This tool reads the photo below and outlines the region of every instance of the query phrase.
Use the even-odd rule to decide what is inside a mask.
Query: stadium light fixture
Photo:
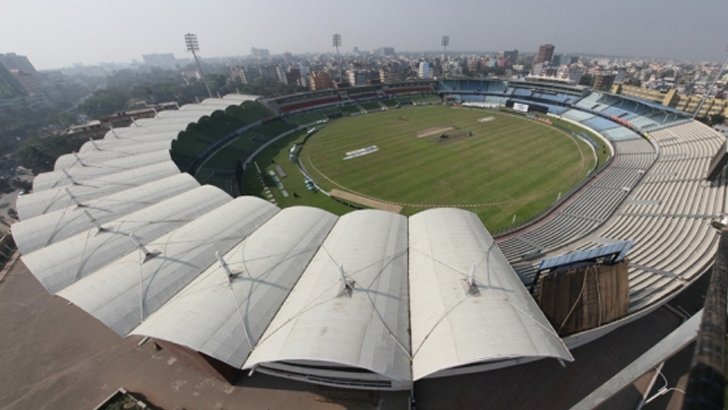
[[[210,98],[214,97],[213,96],[210,89],[196,53],[199,51],[199,45],[198,40],[196,34],[191,33],[187,33],[185,36],[185,40],[187,51],[192,53],[193,56],[198,68],[198,72],[202,79],[204,85]]]
[[[342,44],[342,39],[340,34],[336,33],[332,35],[332,43],[336,50],[337,61],[338,71],[338,79],[340,83],[343,82],[342,75],[341,66],[341,62],[339,50]]]
[[[444,35],[441,39],[441,45],[443,48],[443,77],[447,78],[445,68],[444,66],[447,54],[447,46],[448,48],[450,42],[450,38],[448,35]]]
[[[443,48],[443,55],[446,55],[446,52],[448,45],[449,47],[450,37],[446,35],[441,37],[441,45]]]

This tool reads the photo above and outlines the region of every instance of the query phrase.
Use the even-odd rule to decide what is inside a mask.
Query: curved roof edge
[[[438,208],[424,211],[409,218],[410,309],[412,336],[412,364],[414,381],[450,368],[485,362],[524,357],[552,357],[569,361],[573,358],[561,339],[552,327],[477,216],[473,212],[451,208]]]

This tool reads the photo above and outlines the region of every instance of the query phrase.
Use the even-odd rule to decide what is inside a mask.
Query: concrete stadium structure
[[[232,95],[188,105],[107,133],[103,140],[87,142],[78,152],[60,157],[53,171],[36,177],[33,192],[17,199],[21,221],[13,226],[13,234],[27,266],[48,291],[71,301],[122,336],[139,335],[169,342],[233,367],[321,384],[364,389],[406,389],[422,378],[481,371],[543,358],[573,361],[569,349],[589,342],[656,309],[704,273],[711,264],[718,240],[709,222],[726,211],[725,175],[713,182],[705,181],[710,159],[725,139],[715,131],[678,113],[645,103],[578,88],[525,82],[477,81],[420,82],[318,92],[261,100],[255,96]],[[430,209],[408,218],[384,211],[359,210],[341,217],[310,207],[279,208],[257,197],[234,198],[216,187],[202,186],[176,166],[169,153],[170,144],[187,125],[228,106],[258,99],[283,119],[304,115],[318,115],[316,111],[373,101],[384,110],[393,102],[431,102],[433,96],[463,103],[504,105],[513,99],[548,108],[549,112],[593,130],[608,140],[614,154],[611,164],[538,224],[494,240],[474,214],[458,209]],[[630,306],[627,317],[561,339],[528,292],[537,258],[617,241],[634,240],[629,273]]]

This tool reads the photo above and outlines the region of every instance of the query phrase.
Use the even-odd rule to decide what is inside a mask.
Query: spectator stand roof
[[[573,361],[571,354],[539,308],[476,215],[456,209],[431,209],[410,217],[410,247],[409,252],[413,379],[418,380],[455,367],[523,357],[551,357],[568,361]]]
[[[576,263],[583,262],[603,260],[608,263],[614,263],[622,260],[635,242],[628,240],[624,241],[619,241],[606,245],[590,249],[573,252],[548,258],[541,260],[538,269],[539,271],[550,270],[562,266],[571,265]]]

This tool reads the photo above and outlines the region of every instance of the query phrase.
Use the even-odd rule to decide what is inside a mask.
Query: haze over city
[[[635,56],[722,61],[728,32],[725,17],[728,13],[728,2],[721,0],[705,0],[698,11],[693,3],[675,0],[657,1],[638,1],[617,0],[604,7],[595,7],[594,3],[572,0],[553,2],[522,0],[503,2],[461,1],[390,1],[376,0],[357,5],[348,1],[317,0],[308,3],[295,0],[267,1],[147,1],[101,2],[89,0],[74,0],[66,2],[5,0],[0,18],[0,52],[17,51],[29,56],[39,69],[59,68],[77,63],[127,62],[146,53],[171,52],[184,57],[183,33],[191,31],[199,35],[203,57],[245,55],[253,47],[269,48],[273,54],[283,53],[330,52],[330,33],[339,32],[343,37],[343,51],[349,51],[355,46],[367,51],[382,46],[393,46],[399,51],[438,50],[440,35],[449,34],[453,51],[488,51],[514,48],[526,52],[535,51],[539,44],[549,42],[557,44],[558,51],[623,56]]]

